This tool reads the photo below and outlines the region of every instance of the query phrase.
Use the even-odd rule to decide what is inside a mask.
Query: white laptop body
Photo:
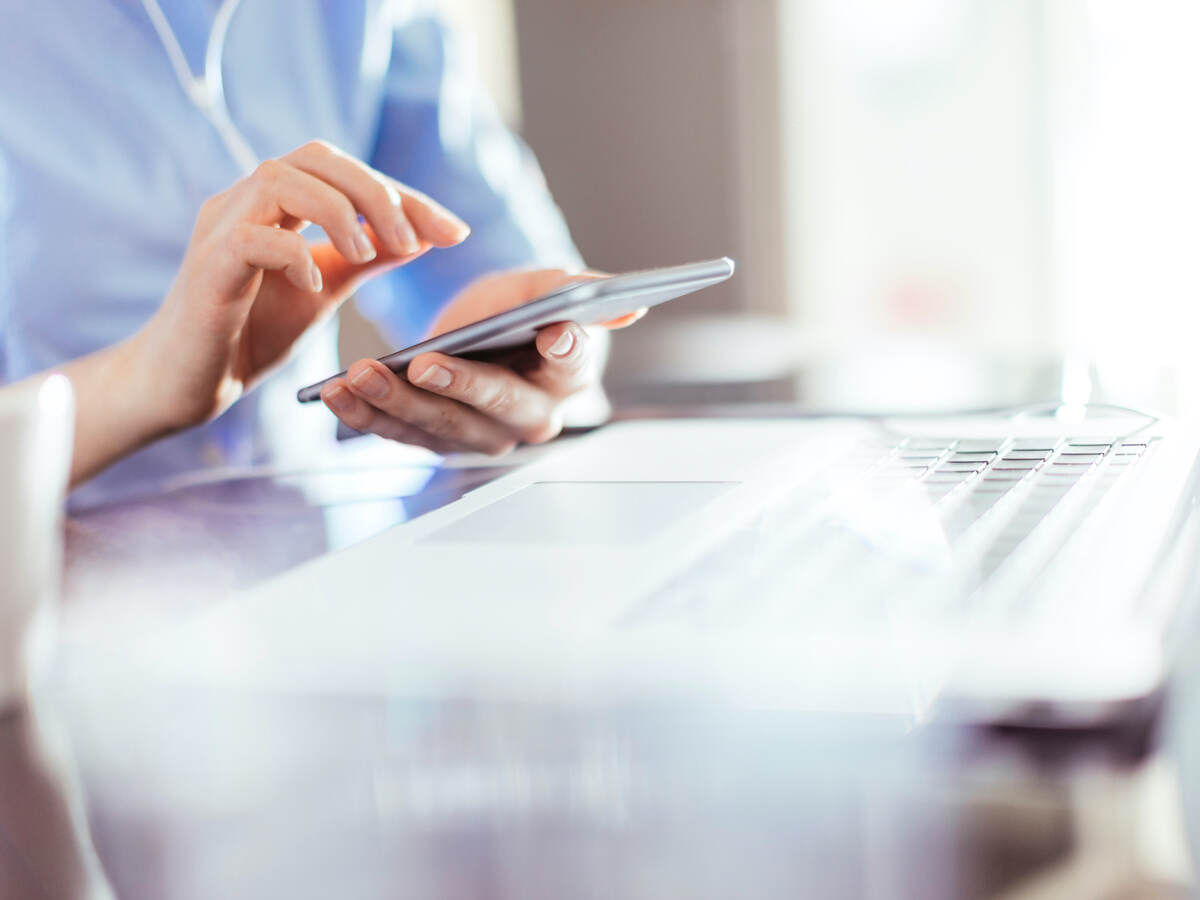
[[[840,710],[1070,727],[1103,725],[1156,697],[1169,664],[1173,626],[1191,589],[1200,538],[1194,511],[1196,440],[1169,423],[1117,416],[1072,424],[1046,418],[995,417],[877,422],[857,420],[682,420],[621,423],[568,443],[450,505],[278,577],[218,606],[150,647],[153,664],[179,675],[298,690],[349,690],[601,702],[643,698],[692,698],[768,707]],[[958,475],[989,441],[998,442],[987,485]],[[1011,541],[1015,520],[1027,534],[999,559],[996,542]],[[1056,452],[1036,465],[1038,444],[1056,441]],[[1048,514],[1034,500],[1053,499]]]

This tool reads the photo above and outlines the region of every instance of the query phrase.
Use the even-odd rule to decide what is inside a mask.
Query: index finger
[[[420,238],[437,247],[449,247],[461,242],[471,231],[463,221],[440,205],[329,144],[315,140],[284,157],[290,164],[328,183],[348,197],[358,212],[364,216],[393,253],[399,255],[412,252]]]
[[[465,239],[470,233],[469,226],[439,203],[420,191],[393,179],[383,176],[398,193],[405,213],[419,233],[426,235],[435,246],[443,247],[456,245]]]

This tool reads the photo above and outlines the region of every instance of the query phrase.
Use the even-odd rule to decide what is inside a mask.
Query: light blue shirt
[[[157,308],[177,273],[200,203],[244,175],[210,121],[186,94],[140,0],[56,0],[8,5],[0,35],[0,291],[0,377],[16,380],[119,341],[139,329]],[[358,304],[399,347],[420,337],[452,294],[484,272],[526,265],[579,265],[578,255],[531,154],[499,119],[451,34],[426,3],[373,0],[243,0],[233,13],[221,67],[229,115],[258,158],[279,156],[314,138],[325,139],[440,201],[470,224],[474,233],[461,247],[435,252],[364,287]],[[199,467],[299,458],[314,440],[331,438],[336,422],[324,407],[297,405],[294,390],[336,370],[333,326],[314,336],[288,366],[209,426],[172,437],[132,456],[77,492],[75,501],[89,503]],[[203,74],[205,49],[218,5],[214,0],[159,0],[193,74]]]

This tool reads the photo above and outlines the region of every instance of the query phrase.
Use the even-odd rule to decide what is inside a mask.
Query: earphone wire
[[[232,120],[225,100],[222,67],[223,52],[229,26],[240,0],[224,0],[219,8],[207,43],[203,76],[194,76],[177,37],[157,0],[140,0],[167,55],[177,79],[191,103],[204,114],[217,132],[232,157],[244,173],[249,173],[259,164],[259,158]]]

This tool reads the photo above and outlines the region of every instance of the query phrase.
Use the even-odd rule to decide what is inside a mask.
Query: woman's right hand
[[[334,312],[362,280],[412,260],[431,248],[458,245],[470,232],[465,223],[429,198],[323,142],[314,141],[278,159],[265,160],[253,173],[203,204],[182,266],[161,308],[136,339],[153,381],[145,387],[150,401],[166,415],[165,429],[176,430],[213,419],[288,357],[299,338]],[[299,233],[309,222],[320,226],[331,240],[313,246]]]
[[[77,413],[72,484],[79,483],[122,456],[166,434],[213,419],[288,357],[304,334],[332,314],[363,279],[408,262],[432,248],[457,245],[470,233],[467,225],[436,202],[319,140],[261,165],[253,173],[202,205],[184,260],[162,305],[142,329],[126,341],[63,366],[75,389]],[[310,222],[321,226],[330,242],[312,245],[299,233]]]

